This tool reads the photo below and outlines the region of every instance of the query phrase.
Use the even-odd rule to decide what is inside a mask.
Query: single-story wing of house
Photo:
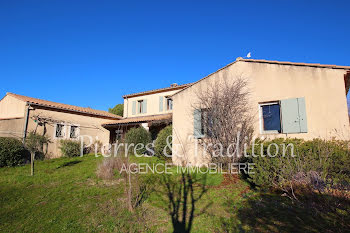
[[[24,140],[29,132],[35,131],[36,133],[47,135],[51,141],[45,149],[46,157],[49,158],[60,157],[61,153],[59,149],[59,140],[66,139],[77,140],[79,135],[89,135],[92,139],[93,144],[97,140],[103,143],[109,143],[109,131],[100,125],[107,120],[114,120],[121,119],[122,117],[103,111],[48,101],[16,94],[12,93],[8,93],[0,101],[0,137],[15,137]],[[91,140],[86,137],[87,143]]]

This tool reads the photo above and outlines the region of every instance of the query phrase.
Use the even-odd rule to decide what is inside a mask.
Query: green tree
[[[124,106],[123,104],[117,104],[114,108],[110,108],[109,107],[108,112],[121,116],[123,116],[123,112]]]
[[[31,156],[31,174],[33,177],[34,173],[34,166],[35,154],[38,153],[43,152],[43,145],[49,143],[50,141],[48,137],[43,135],[36,134],[35,132],[30,132],[26,139],[25,144],[26,149],[30,152]]]

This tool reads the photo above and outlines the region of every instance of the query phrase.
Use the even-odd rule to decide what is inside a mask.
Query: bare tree
[[[206,87],[201,89],[196,93],[197,101],[193,106],[194,114],[200,110],[200,114],[194,115],[194,117],[201,117],[200,121],[201,129],[199,142],[207,153],[209,154],[212,162],[219,163],[226,165],[231,162],[235,161],[236,158],[240,156],[244,147],[244,143],[248,143],[252,140],[253,131],[254,111],[252,111],[249,99],[250,94],[247,86],[247,82],[243,77],[239,77],[226,81],[220,81],[208,83]],[[194,119],[198,121],[200,119]]]

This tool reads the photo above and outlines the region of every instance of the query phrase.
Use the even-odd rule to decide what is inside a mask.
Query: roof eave
[[[187,84],[179,85],[175,87],[170,87],[158,89],[153,90],[149,91],[135,93],[122,96],[124,99],[132,97],[136,97],[141,96],[153,94],[176,90],[183,89],[192,84],[193,83],[191,83]]]
[[[52,106],[41,104],[36,103],[28,101],[26,101],[27,105],[45,107],[45,108],[49,108],[54,109],[67,111],[72,112],[74,112],[86,115],[95,116],[101,118],[114,119],[119,120],[123,118],[121,117],[114,117],[103,115],[91,113],[86,112],[82,111],[69,109],[65,108],[60,108]]]

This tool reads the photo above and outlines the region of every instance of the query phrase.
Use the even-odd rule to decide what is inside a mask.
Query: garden
[[[154,156],[140,157],[134,156],[105,158],[101,155],[87,154],[80,158],[76,152],[76,147],[66,142],[61,145],[69,145],[64,148],[67,153],[71,150],[75,156],[55,159],[36,159],[35,164],[35,174],[31,177],[29,156],[22,144],[14,139],[0,138],[0,145],[0,232],[6,232],[141,232],[327,232],[347,232],[350,228],[349,169],[349,152],[346,142],[317,140],[307,141],[296,139],[278,139],[271,141],[261,141],[255,151],[259,153],[278,148],[269,146],[273,143],[277,145],[295,143],[297,157],[275,153],[273,159],[261,156],[245,158],[241,161],[255,163],[255,173],[246,175],[211,173],[183,172],[175,166],[171,167],[171,174],[157,174],[150,172],[142,174],[131,174],[122,170],[123,165],[138,164],[163,164],[170,162],[160,156],[165,145],[160,138],[156,144],[158,153]],[[142,132],[132,132],[139,137]],[[150,140],[146,135],[142,140]]]

